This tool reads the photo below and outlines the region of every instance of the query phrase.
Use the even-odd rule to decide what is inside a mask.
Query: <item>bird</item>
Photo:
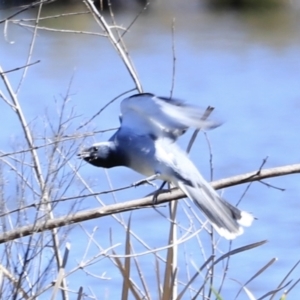
[[[150,180],[157,179],[169,182],[173,186],[177,187],[202,211],[219,235],[229,240],[234,239],[245,231],[243,227],[250,226],[254,218],[252,214],[242,211],[222,198],[212,186],[205,180],[187,154],[176,142],[189,128],[202,129],[212,129],[218,127],[221,123],[203,118],[204,110],[198,107],[172,97],[160,97],[150,93],[140,93],[128,97],[121,101],[120,108],[121,112],[120,119],[121,125],[108,141],[95,143],[78,154],[79,158],[97,167],[110,168],[121,166],[127,167],[145,176]]]

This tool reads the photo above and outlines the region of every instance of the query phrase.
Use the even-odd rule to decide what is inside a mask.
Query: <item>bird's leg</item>
[[[155,206],[156,203],[157,205],[158,197],[163,188],[167,182],[165,180],[158,189],[152,193],[153,197],[152,202]]]
[[[132,184],[135,188],[136,187],[143,184],[148,184],[154,186],[156,188],[157,188],[156,184],[152,183],[151,181],[158,179],[160,175],[161,174],[157,173],[151,176],[136,182]]]

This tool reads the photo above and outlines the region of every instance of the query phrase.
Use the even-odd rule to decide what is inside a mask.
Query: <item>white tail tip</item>
[[[238,221],[239,224],[246,227],[252,226],[251,225],[254,219],[253,215],[244,211],[241,212],[241,217]]]

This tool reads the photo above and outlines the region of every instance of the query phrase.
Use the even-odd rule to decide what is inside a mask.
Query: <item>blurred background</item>
[[[300,1],[244,0],[221,1],[215,0],[152,0],[148,5],[143,1],[117,1],[111,2],[116,23],[124,28],[128,27],[139,13],[143,11],[123,37],[145,91],[164,96],[170,95],[173,77],[174,52],[176,58],[173,96],[203,107],[214,106],[216,117],[225,121],[222,126],[208,133],[213,156],[213,179],[220,179],[256,170],[261,166],[263,159],[268,158],[264,168],[300,163],[300,136]],[[87,121],[109,101],[125,91],[132,89],[134,85],[121,59],[105,37],[90,34],[70,33],[66,30],[102,33],[90,14],[76,14],[71,16],[41,20],[33,51],[32,60],[41,62],[30,67],[18,94],[26,117],[33,125],[38,137],[43,131],[45,121],[43,116],[47,113],[54,122],[58,117],[59,107],[56,103],[65,95],[71,80],[69,107],[75,110],[77,116],[71,125],[74,130]],[[271,268],[250,284],[249,288],[257,298],[276,287],[291,268],[300,258],[299,214],[300,208],[300,195],[299,174],[269,179],[265,181],[278,189],[255,182],[243,198],[240,207],[254,214],[257,219],[251,227],[246,229],[244,235],[233,242],[233,248],[266,239],[268,243],[260,248],[234,256],[230,262],[229,274],[222,295],[226,299],[234,299],[240,286],[234,279],[243,283],[272,258],[277,256],[278,260]],[[9,70],[26,64],[31,40],[34,22],[25,21],[36,17],[36,8],[32,8],[13,18],[19,22],[1,23],[0,48],[0,64],[4,70]],[[124,231],[111,217],[86,222],[72,229],[68,238],[72,246],[72,253],[79,257],[84,253],[85,241],[81,238],[82,226],[88,230],[98,227],[95,237],[104,248],[110,246],[109,229],[112,229],[114,243],[121,243],[120,253],[124,248]],[[168,233],[167,222],[154,209],[150,208],[132,212],[132,227],[152,249],[166,245]],[[94,273],[103,274],[108,278],[99,281],[87,274],[72,277],[71,286],[85,285],[90,287],[102,299],[120,299],[119,272],[105,259],[91,267]],[[80,173],[98,192],[124,186],[141,179],[140,175],[124,168],[108,170],[110,183],[104,170],[83,163]],[[18,121],[9,107],[1,101],[0,108],[2,123],[0,139],[1,151],[8,152],[22,146],[19,138],[23,135]],[[210,180],[209,147],[202,133],[198,138],[191,152],[191,157],[205,178]],[[111,105],[88,125],[89,129],[101,130],[119,127],[119,99]],[[58,1],[42,7],[42,17],[87,11],[81,0]],[[197,267],[204,262],[198,244],[191,241],[185,247],[180,272],[185,272],[185,260],[193,261]],[[153,191],[153,187],[142,186],[137,188],[119,192],[115,196],[119,202],[141,197]],[[0,19],[4,19],[20,10],[26,1],[2,1],[0,5]],[[245,191],[245,184],[220,191],[227,200],[235,205]],[[108,131],[78,142],[78,149],[97,141],[106,141],[113,133]],[[155,262],[146,257],[140,257],[147,278],[152,278]],[[22,72],[14,72],[7,75],[16,89]],[[98,202],[90,198],[81,203],[80,209],[97,207]],[[108,205],[116,200],[111,194],[100,197]],[[183,211],[178,211],[178,222],[184,226],[188,221],[183,217]],[[191,131],[179,141],[185,148],[191,136]],[[296,286],[289,298],[295,300],[300,290]],[[80,187],[75,184],[68,191],[72,194],[77,194]],[[295,282],[300,276],[300,270],[296,269],[291,277]],[[228,249],[227,242],[222,240],[219,244],[220,249]],[[78,262],[74,259],[68,262],[68,268],[74,266]],[[141,245],[136,245],[135,252],[144,251]],[[167,215],[167,206],[158,209]],[[111,22],[108,10],[102,12]],[[12,200],[11,208],[19,205]],[[241,294],[238,299],[249,299]],[[181,201],[180,207],[189,207]],[[61,214],[69,211],[67,205]],[[67,32],[50,31],[50,28]],[[0,82],[0,90],[5,89]],[[11,199],[15,195],[11,189]]]

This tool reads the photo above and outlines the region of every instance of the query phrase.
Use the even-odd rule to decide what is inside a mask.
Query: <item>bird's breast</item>
[[[156,151],[154,141],[150,137],[146,136],[142,136],[131,133],[130,135],[122,135],[118,137],[118,147],[121,148],[126,158],[126,165],[137,172],[142,174],[146,176],[150,176],[156,173],[155,168],[157,162],[155,154]]]

